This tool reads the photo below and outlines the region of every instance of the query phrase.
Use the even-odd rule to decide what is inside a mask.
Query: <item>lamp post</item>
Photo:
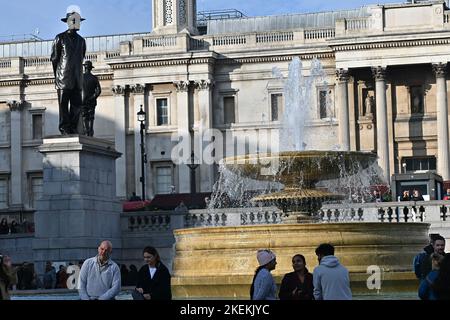
[[[199,164],[195,164],[195,156],[193,151],[191,154],[191,162],[188,166],[190,170],[190,180],[191,184],[190,188],[191,190],[191,194],[195,194],[196,192],[196,180],[195,171],[199,166]]]
[[[147,163],[147,156],[145,153],[144,136],[144,132],[146,124],[146,114],[144,110],[142,104],[140,110],[137,114],[137,118],[140,123],[141,151],[141,175],[140,180],[142,187],[142,201],[146,201],[145,184],[145,163]]]

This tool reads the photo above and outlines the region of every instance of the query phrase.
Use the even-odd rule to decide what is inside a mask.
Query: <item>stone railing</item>
[[[86,53],[85,60],[88,60],[92,62],[97,62],[98,60],[98,54],[96,53],[88,53],[87,55]]]
[[[276,208],[270,207],[265,208],[239,208],[225,209],[203,210],[190,210],[186,218],[185,228],[195,227],[220,226],[260,225],[265,224],[272,224],[281,222],[282,212]]]
[[[24,66],[27,67],[43,66],[52,64],[51,63],[51,61],[50,57],[30,57],[24,59]]]
[[[140,232],[157,231],[162,232],[185,228],[231,226],[272,224],[280,223],[283,213],[276,208],[272,207],[266,208],[241,208],[225,209],[203,210],[191,210],[182,212],[170,211],[144,212],[123,213],[121,217],[122,232]]]
[[[328,28],[326,29],[319,29],[305,30],[304,33],[304,39],[307,40],[312,40],[327,39],[334,38],[336,34],[334,28]]]
[[[323,222],[384,222],[391,223],[414,222],[427,222],[433,224],[438,224],[442,222],[450,221],[450,201],[432,201],[412,202],[388,202],[357,204],[332,204],[324,205],[319,213]]]
[[[183,228],[210,227],[278,224],[282,222],[284,213],[275,207],[256,207],[252,208],[239,208],[204,210],[191,210],[184,212],[167,211],[122,213],[122,230],[128,232],[155,231],[168,231]],[[425,222],[436,225],[440,225],[444,222],[450,222],[450,201],[426,201],[422,202],[390,202],[355,204],[324,204],[318,215],[323,223],[344,222],[372,222],[393,223],[416,222]]]
[[[256,43],[264,43],[283,42],[289,42],[294,40],[294,32],[272,32],[268,33],[256,34]]]
[[[262,47],[311,43],[315,41],[324,41],[335,37],[335,28],[328,28],[326,29],[301,29],[293,31],[267,32],[256,33],[234,34],[210,35],[190,37],[185,34],[181,34],[165,36],[160,36],[154,35],[135,38],[132,45],[132,49],[127,48],[126,52],[131,52],[130,49],[135,54],[146,54],[168,52],[181,52],[205,50],[220,52],[235,51],[237,47],[244,49],[257,49]]]
[[[245,35],[226,35],[224,36],[216,36],[212,38],[212,46],[232,46],[243,45],[247,44],[247,36]]]
[[[187,52],[189,45],[189,36],[186,34],[179,34],[175,35],[169,35],[165,36],[159,35],[151,35],[143,37],[138,37],[133,40],[132,50],[134,54],[164,53],[177,52]]]
[[[352,19],[345,19],[346,26],[346,30],[353,31],[357,31],[361,30],[370,29],[371,25],[370,22],[371,20],[367,18],[356,18]]]
[[[126,213],[121,216],[122,231],[136,232],[157,231],[168,231],[172,230],[172,224],[173,212],[169,211],[161,211],[157,212],[144,212]]]
[[[7,74],[14,74],[44,72],[52,72],[52,64],[49,56],[37,56],[33,57],[29,57],[23,58],[19,57],[0,59],[0,72]],[[107,68],[107,60],[115,58],[121,55],[119,51],[116,52],[112,51],[110,52],[95,52],[87,53],[85,59],[92,61],[95,65],[96,69],[101,68]]]
[[[106,59],[110,59],[115,58],[120,56],[120,52],[118,51],[116,52],[106,52]]]
[[[444,24],[449,24],[450,22],[450,11],[445,11],[444,14],[443,19],[444,17]]]
[[[190,38],[189,41],[190,41],[189,48],[189,49],[193,51],[202,50],[206,50],[209,48],[210,44],[206,41],[203,39]]]
[[[177,36],[161,36],[159,37],[154,37],[144,38],[143,41],[143,48],[165,47],[173,47],[177,45]]]
[[[12,68],[11,67],[11,59],[0,59],[0,69]]]

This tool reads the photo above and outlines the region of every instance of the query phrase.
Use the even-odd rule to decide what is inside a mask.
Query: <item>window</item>
[[[282,106],[283,100],[283,95],[278,93],[276,94],[272,94],[271,97],[271,121],[278,121],[279,119],[280,113],[279,115]]]
[[[169,194],[171,193],[172,181],[172,167],[168,166],[166,167],[157,167],[156,170],[156,194]]]
[[[33,115],[32,116],[32,123],[33,137],[32,135],[33,140],[37,140],[42,139],[43,133],[43,118],[42,114],[35,114]]]
[[[235,97],[233,96],[228,96],[230,97],[225,97],[223,98],[224,110],[224,123],[226,124],[230,124],[235,123]]]
[[[433,157],[422,157],[408,158],[404,158],[402,162],[406,172],[428,171],[431,171],[436,170],[436,159],[433,155]]]
[[[161,99],[156,99],[157,113],[157,126],[164,126],[169,124],[168,111],[168,100],[167,98],[163,98]]]
[[[410,98],[411,114],[423,114],[424,112],[424,97],[423,90],[422,86],[410,86]]]
[[[0,178],[0,209],[4,209],[8,208],[8,197],[9,193],[8,186],[8,180],[5,178]]]
[[[41,198],[43,194],[43,179],[42,177],[38,177],[34,176],[36,177],[30,177],[30,207],[32,208],[36,208],[36,201],[40,199],[42,199]]]
[[[330,89],[320,89],[318,93],[319,103],[319,115],[320,119],[332,118],[335,116],[334,113],[334,107],[332,101],[332,90]]]

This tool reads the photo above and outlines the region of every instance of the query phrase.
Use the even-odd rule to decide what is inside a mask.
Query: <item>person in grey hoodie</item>
[[[319,261],[319,266],[314,269],[313,276],[314,291],[313,291],[315,300],[352,300],[352,293],[350,287],[349,272],[344,266],[340,264],[338,258],[334,256],[334,247],[330,244],[320,244],[315,251]]]
[[[79,294],[81,300],[114,300],[116,296],[120,293],[121,287],[121,281],[120,270],[117,264],[110,259],[112,249],[112,245],[110,241],[103,241],[98,248],[98,255],[92,258],[88,259],[84,262],[80,271],[79,282]]]

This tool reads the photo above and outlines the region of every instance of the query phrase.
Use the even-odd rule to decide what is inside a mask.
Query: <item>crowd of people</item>
[[[34,224],[29,222],[25,219],[20,223],[19,223],[14,219],[12,219],[8,224],[8,219],[3,217],[0,221],[0,235],[16,234],[23,233],[34,233]]]
[[[418,189],[414,189],[410,190],[406,189],[405,191],[404,189],[398,199],[400,201],[425,201],[424,197]],[[371,194],[371,197],[370,201],[373,202],[388,202],[392,201],[392,197],[390,193],[388,192],[382,193],[381,191],[377,190],[373,190]],[[446,201],[450,200],[450,188],[447,188],[445,193],[442,197],[442,200],[446,200]],[[439,200],[441,199],[436,199]]]
[[[348,269],[340,263],[339,259],[335,254],[335,247],[327,242],[318,246],[315,251],[319,264],[312,273],[308,270],[305,256],[299,253],[292,257],[293,272],[284,274],[279,289],[271,273],[277,266],[276,254],[268,249],[258,250],[256,256],[258,264],[250,288],[250,300],[352,300],[352,293]],[[145,247],[142,252],[144,264],[139,270],[132,264],[129,269],[124,265],[119,266],[111,259],[112,245],[111,241],[103,241],[99,246],[97,255],[84,261],[79,261],[80,271],[78,288],[80,300],[114,300],[124,286],[134,287],[132,294],[133,300],[172,300],[171,275],[168,269],[161,261],[158,251],[153,246]],[[413,265],[414,272],[419,281],[418,292],[419,298],[425,300],[450,300],[450,254],[445,252],[445,238],[438,234],[431,234],[429,244],[414,258]],[[12,265],[11,257],[0,255],[0,300],[10,299],[9,291],[13,286],[20,290],[67,288],[68,275],[65,266],[60,265],[57,272],[50,260],[46,262],[44,275],[42,281],[37,277],[33,264],[25,263],[15,269]]]
[[[292,257],[292,264],[294,271],[285,275],[282,280],[277,297],[277,287],[274,279],[271,273],[276,267],[276,255],[271,251],[266,249],[257,251],[257,258],[259,265],[255,272],[250,291],[250,298],[253,300],[282,300],[352,300],[352,294],[349,273],[346,267],[341,264],[338,258],[334,255],[335,249],[333,245],[327,243],[323,243],[316,248],[315,252],[317,256],[319,264],[314,270],[312,275],[308,270],[306,266],[306,258],[301,254],[297,254]]]

